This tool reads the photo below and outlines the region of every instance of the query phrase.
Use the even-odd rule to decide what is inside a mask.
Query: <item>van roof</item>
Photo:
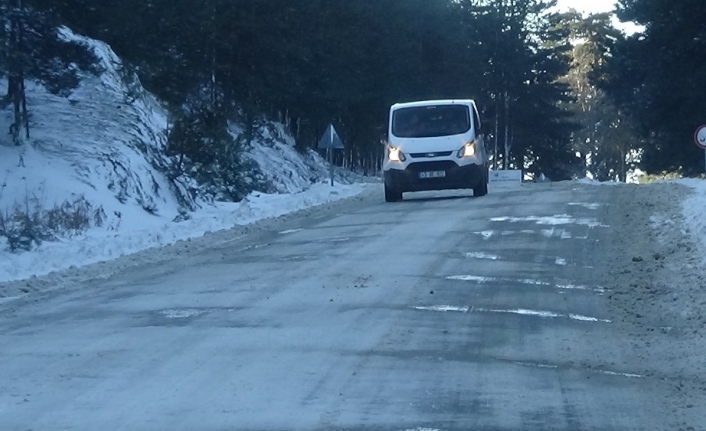
[[[391,109],[405,108],[410,107],[418,107],[436,105],[455,105],[453,104],[465,105],[474,104],[474,101],[471,99],[445,99],[443,100],[432,100],[420,101],[401,103],[397,103],[392,105]]]

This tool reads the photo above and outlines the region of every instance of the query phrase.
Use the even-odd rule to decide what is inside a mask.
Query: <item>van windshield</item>
[[[392,125],[392,134],[397,137],[406,138],[415,138],[438,137],[462,134],[467,132],[471,129],[469,107],[464,105],[434,105],[430,106],[403,108],[398,109],[393,112]]]

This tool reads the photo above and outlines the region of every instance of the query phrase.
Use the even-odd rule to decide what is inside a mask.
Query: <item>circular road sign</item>
[[[706,125],[702,125],[704,126],[699,127],[696,132],[695,135],[695,141],[696,145],[705,150],[706,150]]]

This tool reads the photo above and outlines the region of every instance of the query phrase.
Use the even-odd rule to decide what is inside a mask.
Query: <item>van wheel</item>
[[[484,196],[488,194],[488,174],[486,173],[479,183],[473,189],[474,198],[475,197],[479,197]]]
[[[402,192],[397,192],[393,190],[391,190],[386,184],[384,188],[385,194],[385,201],[388,202],[395,202],[403,200],[403,196]]]

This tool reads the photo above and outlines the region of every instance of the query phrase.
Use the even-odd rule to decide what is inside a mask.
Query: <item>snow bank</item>
[[[604,181],[604,182],[589,178],[584,178],[576,180],[577,183],[587,185],[593,185],[602,186],[609,185],[607,186],[625,185],[625,183],[613,181]]]
[[[299,154],[281,124],[270,123],[260,129],[259,136],[246,150],[245,156],[258,164],[271,193],[288,193],[283,196],[254,193],[238,204],[195,201],[187,189],[195,185],[188,177],[183,184],[166,176],[171,160],[166,156],[168,115],[157,99],[142,87],[138,78],[124,69],[120,60],[107,44],[77,35],[63,28],[63,37],[86,45],[95,52],[104,71],[100,76],[84,75],[78,88],[67,98],[52,95],[41,85],[28,83],[27,92],[31,121],[31,138],[18,147],[13,146],[8,135],[3,134],[12,122],[11,110],[0,110],[0,212],[10,215],[16,207],[40,205],[44,210],[83,197],[95,209],[102,208],[105,218],[102,227],[94,227],[83,234],[55,242],[46,242],[30,252],[14,254],[7,250],[4,238],[0,238],[0,282],[44,274],[65,268],[93,263],[203,235],[205,232],[225,229],[351,196],[362,191],[362,186],[338,186],[334,189],[321,184],[328,176],[328,165],[315,151]],[[186,208],[198,208],[187,221],[173,222]],[[353,182],[352,174],[339,171],[337,180],[349,184]]]
[[[219,203],[194,213],[190,219],[179,223],[155,218],[147,225],[126,225],[118,232],[101,229],[92,229],[82,236],[59,242],[45,243],[35,251],[16,254],[0,250],[0,282],[23,279],[35,275],[40,276],[55,271],[109,260],[143,250],[175,243],[180,240],[202,236],[208,232],[213,232],[253,223],[266,218],[276,217],[299,210],[354,196],[365,190],[365,186],[361,184],[332,186],[320,183],[315,185],[305,192],[290,194],[273,194],[253,193],[239,203]]]
[[[689,230],[689,234],[698,245],[702,256],[706,256],[706,180],[696,179],[681,179],[674,182],[690,187],[694,191],[693,195],[684,200],[682,210],[684,216],[685,228]]]

